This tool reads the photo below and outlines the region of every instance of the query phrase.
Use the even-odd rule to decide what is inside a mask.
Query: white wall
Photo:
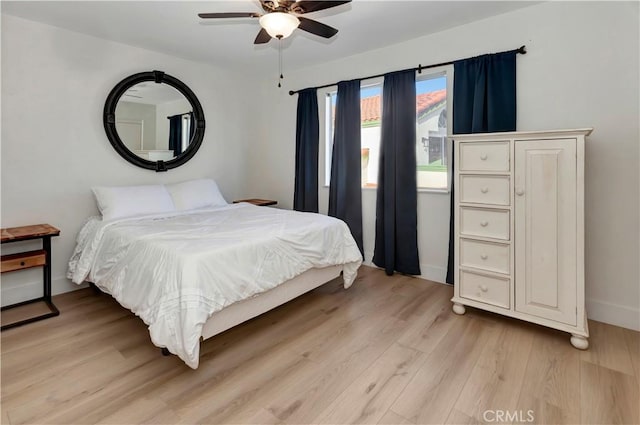
[[[229,200],[245,195],[247,146],[245,130],[247,117],[244,104],[246,80],[220,69],[72,32],[2,14],[2,53],[1,208],[2,228],[38,223],[49,223],[61,229],[61,235],[53,239],[53,291],[57,293],[76,288],[66,280],[67,262],[73,250],[75,238],[83,222],[97,211],[90,189],[94,185],[122,185],[175,182],[198,177],[212,177],[217,180],[224,196]],[[105,136],[102,120],[103,105],[109,92],[120,80],[133,73],[159,69],[180,79],[196,93],[203,107],[207,125],[202,146],[195,157],[182,167],[162,173],[141,169],[129,164],[115,152]],[[38,295],[41,288],[41,270],[34,270],[2,275],[2,303],[6,304]],[[10,244],[2,247],[4,252],[30,246]]]
[[[117,103],[115,111],[116,121],[116,131],[118,131],[119,136],[128,149],[132,151],[155,149],[156,141],[157,114],[155,105],[122,101],[122,100]],[[132,121],[142,123],[142,145],[138,132],[135,137],[123,137],[123,133],[120,132],[120,121]]]
[[[603,2],[549,2],[409,41],[404,43],[295,72],[285,72],[284,87],[278,90],[271,80],[264,82],[260,94],[264,103],[255,105],[255,123],[249,168],[252,194],[275,199],[283,206],[292,207],[294,180],[296,96],[289,96],[287,91],[410,67],[512,49],[526,43],[529,54],[517,58],[518,130],[533,130],[590,127],[595,129],[587,144],[586,177],[586,259],[587,309],[591,318],[640,330],[639,235],[639,50],[639,7],[637,3]],[[446,267],[449,212],[449,195],[419,193],[419,245],[421,266],[424,276],[441,281]],[[363,190],[364,241],[367,261],[372,258],[375,216],[375,191]],[[320,202],[326,212],[328,189],[320,188]],[[324,166],[322,161],[320,182],[324,182]],[[319,49],[332,47],[319,44]]]

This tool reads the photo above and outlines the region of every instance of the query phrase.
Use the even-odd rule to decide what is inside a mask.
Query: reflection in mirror
[[[165,84],[159,84],[152,81],[145,81],[134,85],[125,91],[118,101],[115,110],[115,125],[118,134],[128,149],[140,158],[152,161],[168,161],[176,157],[186,150],[192,138],[194,131],[192,106],[185,96],[172,86]]]

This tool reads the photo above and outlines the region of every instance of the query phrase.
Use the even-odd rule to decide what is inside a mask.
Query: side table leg
[[[52,298],[51,289],[51,236],[45,236],[42,240],[42,245],[45,252],[45,264],[43,268],[43,296],[47,302],[51,303],[51,296]]]

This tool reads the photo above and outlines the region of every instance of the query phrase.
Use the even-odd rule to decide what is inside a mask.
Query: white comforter
[[[99,218],[91,218],[80,231],[75,251],[69,263],[68,277],[78,285],[86,280],[93,282],[141,318],[149,327],[152,342],[159,347],[166,347],[192,368],[197,368],[199,360],[199,340],[204,323],[214,313],[234,303],[266,291],[314,267],[320,268],[335,265],[343,265],[344,287],[348,288],[355,279],[362,257],[345,223],[337,219],[317,214],[296,212],[243,204],[235,204],[214,209],[169,215],[126,219],[103,223]]]

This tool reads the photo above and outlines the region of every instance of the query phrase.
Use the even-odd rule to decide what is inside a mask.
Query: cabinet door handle
[[[488,224],[488,222],[487,221],[484,221],[480,222],[480,224],[482,227],[486,227]]]
[[[487,187],[483,187],[482,189],[481,187],[481,192],[485,194],[488,193],[489,189]]]
[[[523,189],[516,189],[515,193],[519,196],[523,196],[525,192],[524,191]]]
[[[482,154],[480,157],[480,158],[482,161],[486,161],[488,159],[488,155],[486,154]]]
[[[479,289],[483,292],[487,292],[488,290],[487,286],[483,285],[479,285]]]
[[[488,255],[484,254],[482,254],[481,257],[482,260],[486,260],[488,257]]]

